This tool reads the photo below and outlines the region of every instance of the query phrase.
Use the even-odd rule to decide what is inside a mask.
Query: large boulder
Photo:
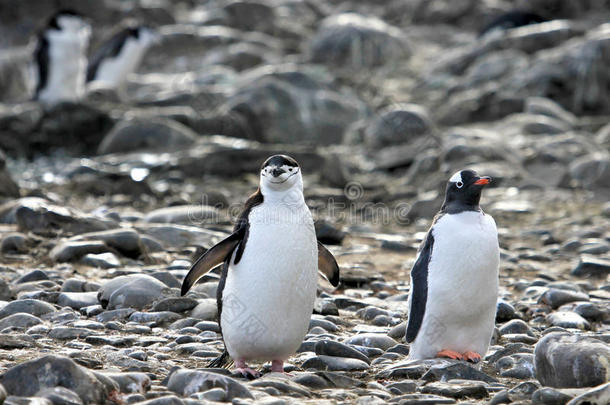
[[[153,277],[146,275],[129,275],[127,276],[119,276],[107,282],[99,289],[97,297],[102,307],[109,310],[125,308],[131,308],[140,310],[151,306],[155,301],[159,301],[171,291],[165,284]]]
[[[610,375],[610,347],[602,341],[585,336],[573,335],[565,333],[555,332],[544,336],[535,346],[535,362],[536,378],[545,386],[561,388],[571,388],[592,387],[606,382]]]
[[[249,137],[263,142],[321,144],[325,145],[340,143],[348,126],[353,122],[364,116],[367,112],[366,105],[354,95],[341,91],[331,84],[332,79],[323,69],[291,65],[282,65],[272,68],[266,66],[253,70],[244,76],[234,95],[229,98],[226,109],[245,118],[250,128]]]
[[[333,66],[352,68],[369,68],[407,59],[410,53],[405,37],[401,30],[375,17],[364,16],[356,13],[344,13],[337,15],[331,16],[323,20],[318,31],[313,38],[310,45],[310,61],[317,63],[322,63]]]

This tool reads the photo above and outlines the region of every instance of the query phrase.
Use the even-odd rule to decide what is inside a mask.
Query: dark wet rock
[[[471,380],[483,381],[488,383],[497,382],[497,380],[483,372],[476,369],[463,362],[455,362],[451,364],[443,364],[431,367],[421,378],[426,381],[446,381],[454,379]]]
[[[202,205],[185,205],[183,206],[177,206],[162,208],[158,209],[147,214],[144,219],[145,222],[156,223],[174,223],[188,225],[217,224],[220,222],[220,214],[218,210],[212,206]]]
[[[88,254],[93,254],[111,252],[110,248],[100,241],[84,241],[80,242],[76,241],[65,241],[54,247],[49,254],[52,260],[59,262],[65,262],[76,261]]]
[[[551,288],[543,293],[541,297],[539,298],[539,302],[549,305],[555,309],[567,303],[577,301],[588,301],[589,299],[588,295],[584,293],[560,289]]]
[[[372,148],[378,148],[403,144],[406,143],[411,143],[416,139],[422,137],[434,137],[434,126],[425,108],[418,105],[410,104],[392,105],[389,109],[379,112],[365,129],[365,143]]]
[[[439,395],[439,396],[455,398],[459,399],[467,397],[474,398],[485,398],[487,394],[486,384],[481,382],[471,381],[460,381],[451,383],[441,382],[434,382],[426,384],[422,389],[422,393]]]
[[[15,313],[0,320],[0,331],[1,331],[7,328],[26,329],[32,326],[42,323],[41,319],[37,317],[27,313]]]
[[[169,311],[173,312],[180,313],[187,311],[193,308],[198,305],[198,301],[192,298],[188,297],[170,297],[162,300],[154,304],[152,308],[153,311]]]
[[[232,400],[235,398],[254,398],[248,388],[233,378],[219,374],[210,372],[183,369],[179,369],[170,374],[167,381],[167,388],[172,391],[182,396],[189,396],[194,393],[206,391],[213,388],[222,388],[226,393],[227,400]]]
[[[167,285],[168,287],[173,288],[180,288],[182,284],[174,275],[165,271],[163,271],[159,272],[151,273],[150,275],[155,278]]]
[[[97,151],[102,154],[141,150],[168,150],[184,148],[193,143],[197,136],[191,129],[173,120],[151,117],[145,119],[135,118],[128,119],[120,122],[105,136]]]
[[[403,33],[398,28],[391,26],[379,19],[354,13],[345,13],[329,17],[322,22],[320,28],[313,38],[310,47],[311,61],[318,63],[322,63],[330,65],[357,69],[377,66],[399,61],[408,58],[410,52]]]
[[[25,283],[35,281],[45,280],[49,280],[49,279],[48,275],[44,272],[40,270],[34,270],[30,272],[29,272],[15,280],[14,283],[17,284]]]
[[[315,353],[319,355],[323,355],[340,357],[347,358],[353,358],[358,359],[370,364],[369,358],[364,354],[348,345],[339,342],[328,340],[321,340],[315,343],[314,349]]]
[[[27,253],[31,246],[31,240],[25,235],[21,233],[16,232],[12,233],[9,233],[4,236],[0,245],[0,251],[4,254],[18,254]]]
[[[358,334],[351,337],[344,342],[351,345],[358,345],[362,346],[378,348],[384,350],[384,351],[396,345],[397,342],[395,340],[388,336],[380,334],[368,333],[364,333],[362,334]]]
[[[324,355],[321,355],[307,359],[301,366],[304,369],[313,369],[333,371],[346,371],[365,370],[369,368],[369,364],[366,362],[355,358],[341,357],[336,357]]]
[[[61,386],[45,388],[41,390],[34,395],[37,397],[46,398],[54,404],[52,405],[80,405],[84,404],[78,394],[71,390]]]
[[[316,220],[315,223],[316,236],[319,241],[324,244],[336,245],[340,245],[345,237],[346,233],[324,220]]]
[[[528,324],[521,320],[517,319],[510,320],[512,321],[507,322],[499,328],[500,335],[510,334],[523,333],[528,334],[532,334],[531,329]]]
[[[566,304],[559,308],[559,311],[568,311],[576,313],[582,317],[590,321],[594,322],[603,321],[610,316],[608,309],[604,307],[600,304],[588,302],[575,302],[573,303]]]
[[[572,397],[571,395],[568,395],[556,389],[548,387],[544,387],[535,391],[532,395],[531,399],[533,404],[546,405],[563,405],[569,402]]]
[[[564,388],[575,387],[586,387],[598,385],[605,382],[605,376],[609,372],[608,368],[610,363],[610,348],[599,340],[587,337],[562,333],[550,333],[543,337],[536,346],[535,353],[535,366],[537,379],[545,386]]]
[[[534,365],[534,355],[530,354],[518,353],[507,356],[501,358],[495,362],[495,366],[502,377],[507,377],[521,379],[535,378]]]
[[[547,315],[546,319],[552,326],[556,326],[564,328],[590,329],[590,324],[583,318],[575,312],[565,311],[558,311]]]
[[[58,296],[57,304],[61,306],[67,306],[71,308],[79,310],[81,308],[94,305],[98,303],[97,296],[97,292],[72,293],[64,292]]]
[[[75,278],[69,278],[64,281],[61,288],[61,292],[71,293],[92,292],[97,292],[101,286],[97,283]]]
[[[23,396],[32,396],[44,388],[63,387],[75,392],[84,403],[104,403],[108,398],[110,391],[107,386],[100,382],[92,372],[78,365],[68,358],[59,356],[49,355],[35,360],[31,360],[10,368],[0,379],[2,384],[10,395]],[[45,374],[40,374],[40,370],[45,370]],[[23,381],[29,381],[25,385]]]
[[[248,138],[271,143],[284,143],[288,144],[301,143],[315,143],[324,145],[341,143],[348,127],[355,121],[366,113],[366,106],[354,95],[340,92],[330,84],[330,77],[310,68],[297,68],[292,65],[281,65],[272,69],[264,68],[256,69],[248,74],[248,79],[227,102],[227,108],[233,113],[246,117],[249,129]]]
[[[20,299],[22,300],[13,301],[9,303],[0,310],[0,319],[4,318],[10,315],[18,313],[25,313],[30,314],[34,316],[39,316],[47,314],[55,311],[55,308],[50,304],[46,302],[34,299]]]
[[[59,233],[66,234],[79,234],[118,227],[118,224],[112,221],[91,216],[80,212],[72,208],[61,207],[37,198],[24,198],[12,202],[5,215],[10,223],[17,223],[19,231],[24,233],[31,232],[46,236],[53,236]]]
[[[106,231],[86,233],[72,238],[72,240],[77,241],[87,240],[94,241],[101,241],[108,246],[118,252],[127,257],[133,258],[137,258],[143,253],[143,242],[139,234],[133,229],[120,228]]]
[[[575,276],[583,276],[604,277],[610,274],[610,261],[592,256],[586,255],[580,256],[578,265],[572,270],[571,274]]]
[[[98,292],[98,299],[103,308],[111,310],[114,309],[127,308],[142,309],[148,306],[167,295],[169,288],[164,284],[155,278],[145,275],[130,275],[117,277],[105,283]]]

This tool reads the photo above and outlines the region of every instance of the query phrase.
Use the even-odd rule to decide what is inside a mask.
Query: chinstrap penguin
[[[91,30],[89,23],[80,15],[72,11],[63,10],[56,13],[49,21],[46,27],[39,33],[35,56],[34,64],[37,81],[34,98],[46,103],[54,103],[62,101],[76,101],[84,95],[87,60],[86,56]]]
[[[478,362],[487,351],[494,328],[498,290],[499,248],[497,231],[494,219],[482,211],[479,205],[482,189],[492,180],[488,177],[479,177],[473,170],[463,170],[454,174],[447,183],[444,202],[421,246],[411,272],[411,290],[409,298],[409,316],[405,340],[410,343],[409,359],[443,357]]]
[[[249,368],[246,362],[255,360],[272,361],[271,371],[283,373],[283,361],[295,353],[307,332],[316,296],[318,271],[336,287],[339,282],[339,268],[333,256],[316,238],[313,219],[304,199],[301,169],[295,160],[285,155],[274,155],[266,160],[261,167],[259,189],[248,199],[231,235],[210,249],[194,263],[182,284],[182,295],[186,294],[196,281],[211,269],[223,263],[220,282],[217,291],[217,301],[220,327],[226,349],[222,355],[211,363],[210,367],[225,366],[229,355],[234,360],[236,371],[247,377],[259,376],[258,372]]]
[[[96,49],[90,59],[87,70],[87,82],[94,82],[98,85],[105,88],[120,88],[126,80],[128,75],[136,71],[144,55],[150,46],[158,40],[158,34],[151,28],[144,26],[132,24],[113,34]]]

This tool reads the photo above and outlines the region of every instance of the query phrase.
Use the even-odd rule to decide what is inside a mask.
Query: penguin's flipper
[[[405,338],[408,343],[412,342],[416,337],[422,324],[425,312],[428,290],[428,267],[431,257],[433,248],[434,240],[431,229],[428,233],[424,243],[419,253],[416,261],[411,271],[412,286],[411,284],[410,310]]]
[[[318,267],[320,272],[334,287],[338,286],[340,278],[340,272],[339,267],[333,255],[323,244],[318,241]]]
[[[224,262],[227,257],[231,255],[233,251],[243,238],[241,232],[234,232],[234,233],[205,252],[193,265],[182,283],[181,295],[185,295],[195,283],[200,278],[218,265]]]

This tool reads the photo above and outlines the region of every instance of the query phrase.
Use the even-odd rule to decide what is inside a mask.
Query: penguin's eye
[[[463,187],[463,183],[460,181],[459,180],[456,184],[457,188],[461,188]]]
[[[292,166],[291,168],[290,166],[289,171],[292,172],[293,170]]]

